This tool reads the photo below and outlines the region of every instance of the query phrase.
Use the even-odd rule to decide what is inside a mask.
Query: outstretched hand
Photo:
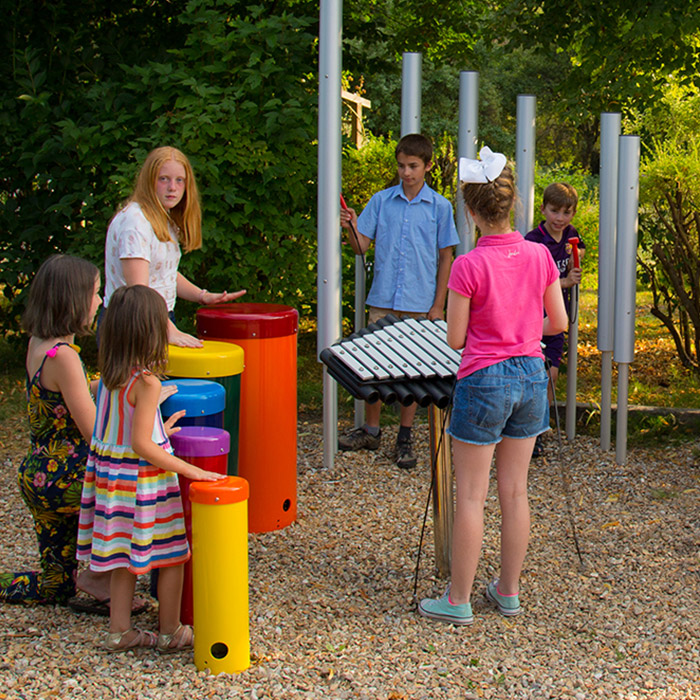
[[[164,428],[167,436],[169,437],[175,433],[180,431],[181,427],[175,425],[176,422],[181,418],[185,416],[187,410],[183,409],[176,412],[169,417],[164,423]]]
[[[159,399],[158,403],[161,405],[170,397],[178,392],[178,388],[176,384],[162,384],[161,386]]]
[[[210,292],[205,292],[201,297],[201,301],[204,305],[208,305],[229,302],[234,300],[244,295],[248,291],[244,289],[234,292],[229,293],[225,291],[220,293]]]

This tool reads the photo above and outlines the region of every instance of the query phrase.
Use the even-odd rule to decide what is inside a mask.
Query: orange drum
[[[297,393],[296,389],[298,312],[290,307],[276,304],[234,303],[200,308],[197,312],[197,329],[199,338],[234,343],[242,348],[245,356],[245,370],[241,375],[238,475],[249,482],[250,494],[248,505],[249,531],[258,533],[281,529],[295,521],[297,506],[296,481],[297,455]]]

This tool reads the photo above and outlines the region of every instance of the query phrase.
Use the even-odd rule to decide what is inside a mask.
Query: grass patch
[[[695,408],[700,406],[700,378],[690,370],[683,367],[677,357],[674,344],[668,333],[659,320],[650,314],[651,292],[638,288],[637,296],[635,358],[629,369],[629,404],[673,408]],[[595,286],[586,286],[581,292],[580,298],[577,379],[577,398],[578,402],[600,404],[601,354],[597,349],[597,292]],[[617,365],[613,363],[612,402],[617,403]],[[558,385],[559,393],[564,396],[566,384],[566,369],[563,365]],[[596,280],[586,278],[583,283],[595,285]]]

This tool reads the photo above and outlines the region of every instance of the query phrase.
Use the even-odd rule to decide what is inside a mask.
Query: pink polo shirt
[[[542,335],[544,289],[559,279],[559,273],[551,256],[544,246],[524,240],[518,231],[506,234],[482,236],[473,250],[455,259],[447,288],[471,299],[466,341],[457,375],[459,379],[483,368],[513,357],[523,356],[543,358],[540,343]]]

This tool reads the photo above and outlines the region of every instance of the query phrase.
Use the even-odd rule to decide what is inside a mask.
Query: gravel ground
[[[485,602],[482,589],[497,567],[498,511],[494,488],[489,496],[484,550],[473,601],[476,623],[464,629],[421,619],[416,613],[412,594],[415,563],[429,480],[426,425],[417,427],[417,447],[425,462],[408,474],[393,467],[389,452],[395,429],[385,431],[386,452],[338,455],[333,469],[322,469],[321,425],[303,422],[299,426],[298,522],[281,531],[250,536],[250,605],[252,668],[238,675],[198,673],[189,654],[165,658],[148,651],[109,656],[96,650],[95,638],[107,621],[59,608],[0,605],[0,698],[360,698],[392,700],[496,698],[700,699],[700,472],[693,446],[630,450],[627,467],[615,466],[613,453],[602,454],[595,440],[581,436],[559,457],[553,436],[546,439],[545,456],[534,463],[531,474],[532,539],[520,590],[525,613],[514,619],[504,619]],[[3,570],[35,565],[36,551],[30,518],[19,495],[14,475],[27,441],[17,424],[0,427],[0,513],[3,525],[0,559]],[[446,583],[435,575],[430,519],[418,584],[418,597],[440,593]],[[560,464],[570,475],[574,515],[584,561],[580,566],[574,546],[562,486]],[[152,611],[138,621],[145,628],[157,628]]]

